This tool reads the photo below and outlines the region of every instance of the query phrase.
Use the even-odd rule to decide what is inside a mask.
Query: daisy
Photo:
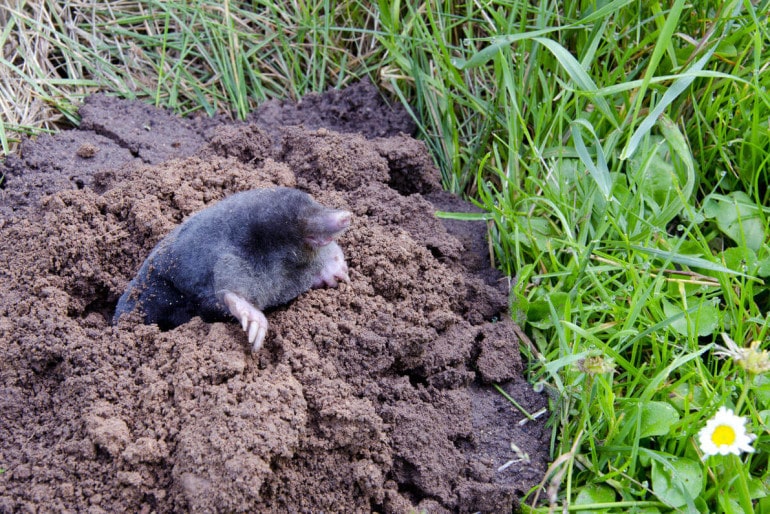
[[[707,422],[704,428],[700,430],[698,437],[701,449],[704,453],[704,457],[720,454],[721,455],[733,454],[738,455],[743,452],[751,453],[755,449],[750,445],[756,436],[746,432],[745,426],[747,418],[736,416],[732,410],[724,407],[720,407],[714,417]]]
[[[739,347],[726,333],[721,333],[725,346],[716,345],[715,355],[722,357],[728,357],[734,359],[736,363],[750,373],[755,375],[765,373],[770,371],[770,352],[759,348],[761,342],[756,340],[752,342],[748,348]]]

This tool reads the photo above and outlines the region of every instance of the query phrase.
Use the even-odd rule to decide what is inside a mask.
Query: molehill
[[[541,480],[549,459],[545,418],[520,424],[525,417],[490,386],[497,382],[531,413],[547,404],[523,379],[516,327],[507,316],[506,284],[489,266],[483,224],[441,221],[434,211],[472,209],[441,190],[437,171],[423,144],[408,135],[414,128],[403,109],[384,104],[371,84],[362,83],[345,90],[310,96],[300,102],[268,102],[242,124],[218,118],[180,118],[138,102],[96,95],[84,102],[81,127],[23,142],[20,153],[6,160],[0,200],[1,259],[0,287],[0,511],[159,512],[275,511],[400,512],[421,508],[430,512],[511,512],[520,496]],[[335,289],[315,289],[266,313],[271,327],[262,349],[252,355],[241,327],[235,322],[204,323],[198,318],[167,332],[138,322],[110,325],[116,301],[152,247],[186,217],[237,191],[272,186],[297,187],[326,205],[352,212],[352,226],[338,241],[348,260],[350,281]]]

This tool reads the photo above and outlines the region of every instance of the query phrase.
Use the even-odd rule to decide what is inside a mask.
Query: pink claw
[[[245,299],[234,293],[227,291],[221,298],[233,316],[238,319],[241,323],[243,330],[247,332],[248,341],[252,346],[252,352],[259,351],[268,330],[268,323],[266,318],[262,312]]]

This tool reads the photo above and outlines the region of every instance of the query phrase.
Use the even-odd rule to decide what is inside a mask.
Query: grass
[[[97,87],[171,108],[182,114],[225,110],[241,117],[266,97],[293,97],[345,85],[367,75],[409,105],[441,170],[445,186],[484,206],[497,265],[511,277],[511,313],[529,335],[530,379],[552,399],[553,462],[540,493],[533,490],[523,503],[526,512],[769,512],[770,378],[766,377],[770,264],[768,163],[770,143],[770,35],[768,2],[551,1],[377,2],[341,1],[237,4],[200,2],[70,2],[68,7],[42,1],[1,7],[0,103],[4,116],[0,136],[4,151],[10,151],[19,134],[55,129],[62,120],[76,121],[74,105]],[[706,456],[698,443],[698,432],[722,405],[746,418],[748,432],[757,435],[752,455]]]
[[[276,97],[297,99],[309,91],[322,91],[330,87],[341,87],[371,73],[384,54],[374,43],[374,13],[360,7],[328,1],[311,4],[303,2],[280,3],[256,1],[249,4],[203,0],[192,2],[138,1],[103,2],[80,0],[64,3],[53,0],[13,1],[0,5],[0,49],[0,108],[3,116],[0,125],[0,143],[6,155],[22,135],[58,128],[61,123],[77,123],[76,106],[85,95],[101,89],[130,98],[142,98],[159,106],[169,107],[181,114],[227,112],[241,118],[262,101]]]

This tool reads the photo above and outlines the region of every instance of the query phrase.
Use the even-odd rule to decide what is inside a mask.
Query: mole
[[[237,193],[191,216],[159,242],[146,259],[119,299],[113,319],[114,324],[125,314],[139,308],[146,324],[156,324],[163,330],[174,328],[197,316],[208,322],[225,320],[231,316],[240,321],[254,352],[260,348],[268,329],[268,323],[263,311],[267,308],[284,304],[311,288],[336,287],[340,281],[349,282],[348,269],[342,250],[335,241],[351,224],[351,212],[323,207],[306,193],[293,188],[275,187]]]

